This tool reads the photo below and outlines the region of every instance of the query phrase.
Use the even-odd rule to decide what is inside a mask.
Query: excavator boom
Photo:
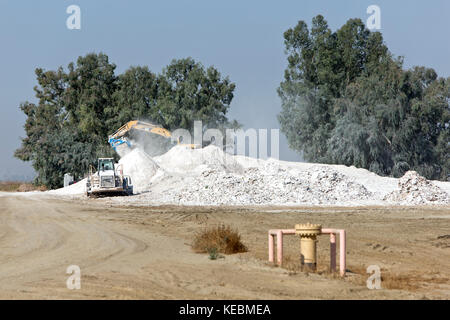
[[[116,150],[117,147],[123,144],[127,144],[129,148],[131,145],[127,138],[128,135],[132,132],[141,132],[155,134],[164,138],[171,138],[171,132],[159,126],[146,122],[137,120],[133,120],[128,122],[122,126],[113,134],[109,137],[108,141],[112,147]]]
[[[113,148],[117,151],[117,147],[125,143],[130,148],[132,147],[128,138],[133,135],[135,136],[141,133],[146,133],[155,134],[157,138],[156,139],[157,141],[159,138],[159,147],[155,140],[155,135],[153,138],[153,143],[149,144],[154,148],[150,149],[148,147],[145,151],[152,156],[157,154],[163,150],[167,151],[173,145],[170,141],[172,137],[171,132],[165,129],[160,126],[150,123],[142,121],[137,120],[133,120],[128,122],[122,126],[113,134],[109,137],[108,141]],[[191,149],[201,148],[201,145],[189,144],[183,144],[177,139],[176,144],[181,146],[185,146]],[[152,138],[151,135],[147,138]]]
[[[133,129],[138,130],[154,133],[163,136],[167,138],[171,138],[171,133],[167,130],[159,126],[149,123],[137,120],[132,120],[134,121],[130,121],[118,129],[114,134],[110,136],[110,138],[117,139],[124,137],[129,131]]]

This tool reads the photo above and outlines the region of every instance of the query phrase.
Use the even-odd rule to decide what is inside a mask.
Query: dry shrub
[[[44,186],[36,186],[32,184],[28,183],[22,183],[17,189],[18,192],[22,192],[39,191],[45,191],[48,189]]]
[[[229,254],[245,252],[247,251],[247,247],[241,242],[241,237],[237,230],[232,229],[230,226],[225,226],[224,224],[213,227],[206,228],[200,232],[196,234],[192,246],[193,250],[198,253],[208,253],[215,250],[220,253]]]
[[[31,184],[24,183],[20,185],[17,190],[19,192],[29,192],[34,190],[34,186]]]
[[[399,289],[414,290],[420,288],[420,282],[423,280],[412,275],[402,275],[390,273],[382,273],[381,278],[381,284],[382,288],[389,289]]]
[[[9,192],[19,192],[40,191],[45,191],[48,189],[44,186],[36,186],[31,183],[14,182],[10,181],[3,181],[5,182],[0,182],[0,191]]]
[[[21,183],[20,182],[2,181],[4,182],[0,182],[0,191],[9,192],[16,192],[19,187]]]
[[[405,274],[387,273],[382,274],[381,278],[382,282],[381,287],[388,289],[403,289],[413,291],[427,286],[433,284],[448,284],[449,280],[448,278],[439,274],[439,272],[431,272],[423,274],[418,272],[410,272]]]
[[[381,289],[395,289],[412,291],[416,291],[428,285],[435,284],[448,284],[448,278],[441,276],[439,272],[424,272],[412,271],[401,273],[392,272],[385,269],[381,269]],[[366,285],[366,281],[371,274],[366,273],[366,266],[353,266],[349,268],[352,272],[361,276],[353,280],[360,285]]]

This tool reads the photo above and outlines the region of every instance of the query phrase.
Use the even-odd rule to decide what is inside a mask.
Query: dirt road
[[[388,209],[383,208],[331,209],[228,208],[184,207],[113,207],[107,199],[85,200],[65,200],[43,196],[23,196],[0,193],[0,299],[11,299],[223,299],[369,299],[450,298],[450,209]],[[294,237],[286,241],[286,264],[283,269],[267,264],[267,229],[292,227],[294,223],[307,222],[322,223],[325,227],[346,228],[348,235],[348,275],[344,280],[325,272],[306,274],[298,271],[296,258],[298,242]],[[205,226],[224,222],[238,228],[250,252],[210,261],[207,255],[193,253],[190,247],[193,235]],[[372,264],[379,264],[384,274],[384,284],[395,289],[367,290],[365,268]],[[81,290],[69,290],[66,286],[68,265],[78,265],[81,270]],[[328,248],[325,239],[319,243],[319,265],[327,266]]]

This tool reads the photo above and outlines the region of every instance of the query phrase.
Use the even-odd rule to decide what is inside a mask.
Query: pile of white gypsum
[[[124,173],[132,176],[135,192],[141,194],[128,199],[122,198],[114,201],[154,204],[213,205],[365,205],[399,204],[404,205],[427,204],[449,204],[450,183],[429,181],[415,173],[408,172],[403,178],[399,179],[379,176],[364,169],[339,165],[328,165],[281,161],[272,159],[263,160],[227,154],[217,147],[212,145],[201,149],[194,149],[184,146],[176,146],[163,155],[152,158],[137,147],[120,160],[124,167]],[[411,182],[415,187],[410,187]]]

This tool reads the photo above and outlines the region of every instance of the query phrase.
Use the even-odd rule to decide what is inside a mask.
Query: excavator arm
[[[115,133],[110,136],[108,141],[114,149],[118,146],[125,143],[129,146],[131,146],[129,142],[125,137],[130,131],[135,130],[150,133],[156,134],[166,138],[171,138],[171,132],[159,126],[149,123],[137,120],[133,120],[128,122],[119,128]]]
[[[171,133],[167,130],[159,126],[149,123],[137,120],[132,120],[134,121],[130,121],[121,127],[112,135],[109,137],[116,139],[124,137],[129,131],[133,129],[135,130],[139,130],[153,133],[169,138],[171,137]]]
[[[113,134],[109,137],[108,141],[115,151],[119,145],[126,144],[131,148],[131,145],[127,138],[130,132],[135,130],[138,132],[143,132],[155,134],[161,136],[165,138],[170,139],[172,136],[171,132],[159,126],[149,123],[142,121],[137,120],[133,120],[128,122],[122,126]],[[181,146],[185,146],[192,149],[201,148],[201,145],[191,144],[182,144],[178,139],[177,144]]]

